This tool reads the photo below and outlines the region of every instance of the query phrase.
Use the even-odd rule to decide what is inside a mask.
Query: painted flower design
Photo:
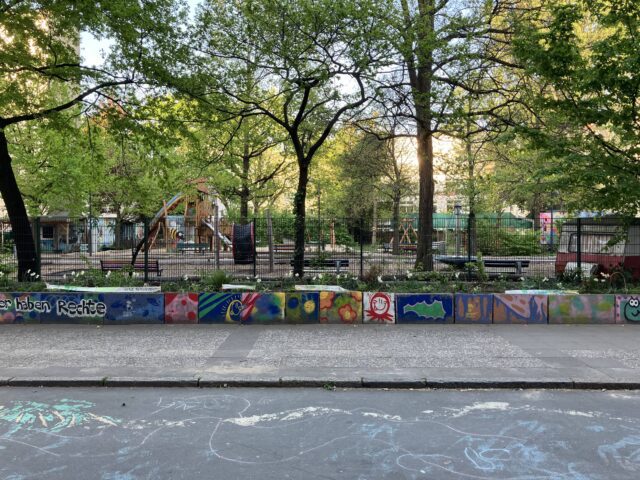
[[[350,304],[346,304],[338,309],[338,312],[342,322],[347,323],[354,323],[357,319],[357,313]]]
[[[320,292],[320,308],[321,310],[330,309],[333,305],[335,296],[335,292]]]

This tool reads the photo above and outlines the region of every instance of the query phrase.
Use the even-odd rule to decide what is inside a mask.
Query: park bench
[[[132,265],[130,261],[124,260],[105,260],[101,259],[100,262],[102,272],[111,271],[117,271],[130,268],[132,267],[134,271],[145,271],[145,261],[137,261]],[[148,260],[147,271],[150,273],[156,273],[161,277],[162,270],[160,269],[158,260]]]
[[[482,259],[484,267],[499,268],[513,268],[516,275],[522,275],[525,268],[529,268],[530,260],[514,259],[489,259]],[[451,265],[459,269],[464,269],[468,263],[477,263],[477,257],[473,256],[470,257],[464,256],[436,256],[435,260],[439,261],[446,264]]]
[[[209,247],[208,243],[199,243],[177,242],[177,251],[182,253],[183,255],[185,251],[198,251],[203,254]]]
[[[336,273],[340,273],[341,269],[349,267],[349,259],[325,259],[321,260],[315,259],[304,259],[304,268],[331,268],[335,269]],[[294,262],[292,259],[289,265],[294,266]]]
[[[275,244],[273,245],[275,254],[276,253],[291,252],[294,252],[295,246],[296,245],[292,243],[288,243],[286,244]]]

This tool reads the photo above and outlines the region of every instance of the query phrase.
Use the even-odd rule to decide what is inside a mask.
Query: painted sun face
[[[624,313],[626,320],[631,321],[640,322],[640,298],[631,297],[627,302],[625,306]]]
[[[372,310],[378,314],[385,313],[389,310],[389,302],[387,298],[382,296],[376,296],[378,297],[373,297],[370,303]]]

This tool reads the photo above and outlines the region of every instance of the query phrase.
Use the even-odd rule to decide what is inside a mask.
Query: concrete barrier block
[[[395,324],[395,293],[373,292],[364,292],[363,309],[363,323]]]
[[[242,323],[269,324],[280,323],[284,323],[285,317],[285,294],[281,292],[276,292],[272,293],[244,293],[242,296],[243,312],[242,317]]]
[[[396,294],[396,323],[424,323],[428,324],[441,323],[453,323],[454,315],[453,294]]]
[[[164,299],[165,309],[164,322],[168,324],[194,324],[198,323],[198,294],[194,293],[166,293]]]
[[[99,325],[104,323],[108,309],[104,294],[68,293],[40,293],[39,296],[43,310],[37,313],[41,323],[62,324],[92,324]]]
[[[601,294],[597,295],[553,295],[549,296],[549,323],[554,324],[611,324],[615,323],[615,295]]]
[[[107,311],[104,322],[106,324],[155,324],[164,323],[164,294],[116,293],[104,294],[104,301],[107,306]]]
[[[514,324],[544,324],[548,323],[548,299],[546,295],[510,294],[494,294],[493,319],[493,323]]]
[[[353,292],[340,293],[323,291],[319,293],[320,304],[319,317],[320,323],[344,323],[349,324],[362,323],[362,292],[351,291]]]
[[[640,294],[634,295],[616,295],[616,322],[619,323],[640,324]]]
[[[0,324],[23,323],[40,323],[39,314],[41,309],[40,300],[41,302],[40,293],[0,292]]]
[[[319,308],[320,298],[318,292],[292,292],[286,294],[286,300],[285,323],[300,324],[310,324],[319,323]]]
[[[271,323],[284,323],[284,311],[285,297],[284,293],[202,293],[199,297],[199,323],[218,323],[241,324],[260,323],[264,324]]]
[[[466,324],[491,324],[493,321],[493,294],[455,294],[455,323]]]
[[[230,323],[228,324],[240,323],[242,311],[242,293],[199,293],[198,310],[199,323]]]

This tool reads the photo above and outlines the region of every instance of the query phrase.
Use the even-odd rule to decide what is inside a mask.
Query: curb
[[[578,381],[560,381],[492,380],[488,381],[478,380],[459,380],[397,379],[391,380],[362,378],[359,382],[355,380],[317,379],[266,379],[229,380],[173,379],[152,379],[120,378],[113,377],[100,379],[36,378],[12,378],[0,380],[0,386],[17,387],[101,387],[124,388],[288,388],[324,388],[328,390],[339,388],[436,390],[457,390],[461,389],[482,390],[488,389],[555,390],[640,390],[640,382],[620,382],[610,381],[600,382]]]

